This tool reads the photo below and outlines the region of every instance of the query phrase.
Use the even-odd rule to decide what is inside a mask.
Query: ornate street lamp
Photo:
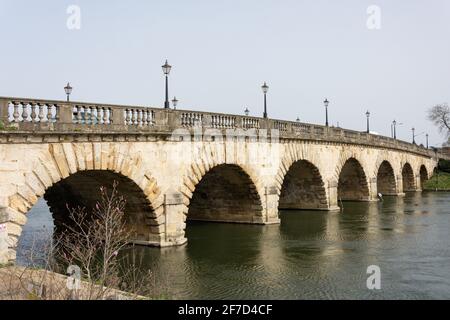
[[[264,111],[263,116],[264,118],[268,118],[267,107],[267,95],[269,88],[265,81],[262,87],[262,88],[264,95]]]
[[[178,101],[176,97],[174,97],[174,100],[173,98],[172,103],[175,110],[177,106],[179,101]]]
[[[249,116],[250,112],[248,108],[246,108],[244,112],[246,116]]]
[[[370,133],[370,112],[368,111],[366,112],[367,122],[367,133]]]
[[[165,97],[165,109],[169,109],[170,107],[169,99],[168,80],[169,75],[172,68],[172,66],[168,64],[168,63],[167,59],[166,62],[162,67],[164,73],[166,78]]]
[[[324,103],[326,111],[326,124],[324,124],[328,127],[329,126],[328,111],[329,102],[328,99],[325,99]]]
[[[68,82],[66,87],[64,87],[65,92],[67,96],[67,102],[71,101],[70,100],[70,94],[71,94],[73,89],[70,85],[70,82],[69,84]]]
[[[395,120],[394,120],[391,126],[392,128],[392,132],[394,140],[395,139],[397,139],[396,128],[398,124],[398,126],[403,125],[403,123],[399,123]]]
[[[297,117],[296,122],[300,122],[300,119],[301,118]]]
[[[415,134],[415,129],[413,126],[412,130],[413,138],[413,144],[416,144],[415,139],[416,135]]]
[[[429,135],[427,132],[426,137],[426,148],[429,149]]]

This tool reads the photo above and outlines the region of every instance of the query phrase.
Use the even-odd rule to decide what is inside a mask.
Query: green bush
[[[426,190],[437,190],[435,189],[442,190],[449,190],[450,192],[450,173],[441,171],[436,173],[435,173],[432,178],[425,183],[424,188]]]
[[[450,173],[450,161],[446,160],[440,160],[438,165],[439,171]]]

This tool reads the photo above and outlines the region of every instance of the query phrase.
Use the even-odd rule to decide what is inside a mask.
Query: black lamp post
[[[426,148],[429,149],[429,134],[426,134]]]
[[[70,82],[69,84],[68,82],[66,87],[64,87],[65,92],[67,96],[67,102],[71,101],[70,100],[70,94],[71,94],[73,89],[70,85]]]
[[[394,120],[391,126],[393,135],[394,140],[395,139],[397,139],[396,130],[397,122],[398,121]]]
[[[367,133],[370,133],[370,112],[368,111],[366,112],[367,122]]]
[[[327,128],[329,126],[328,113],[328,109],[329,103],[328,99],[325,99],[324,103],[326,111],[326,124]]]
[[[264,109],[263,118],[268,118],[267,107],[267,95],[269,88],[265,81],[262,87],[262,88],[264,95]]]
[[[244,112],[245,115],[248,116],[249,116],[250,112],[248,108],[246,108]]]
[[[165,109],[169,109],[170,107],[169,99],[168,80],[169,75],[172,68],[173,67],[169,65],[167,59],[166,62],[162,67],[164,73],[166,78],[165,95],[165,103],[164,105]]]
[[[297,117],[296,122],[300,122],[301,121],[299,117]]]
[[[413,144],[416,144],[415,139],[416,135],[415,134],[415,129],[413,126],[412,130],[413,138]]]
[[[172,103],[175,110],[177,106],[179,101],[178,101],[176,97],[174,97],[174,100],[173,98]]]

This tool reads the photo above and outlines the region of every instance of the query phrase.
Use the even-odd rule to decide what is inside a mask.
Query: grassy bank
[[[435,191],[436,189],[440,191],[450,191],[450,173],[443,172],[439,172],[439,173],[434,175],[430,180],[425,183],[425,185],[424,189],[426,190]]]

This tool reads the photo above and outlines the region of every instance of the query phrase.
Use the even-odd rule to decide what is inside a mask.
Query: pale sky
[[[439,145],[445,140],[426,118],[426,110],[435,104],[450,101],[450,0],[399,0],[393,1],[337,0],[163,0],[94,0],[50,1],[0,0],[0,95],[49,99],[65,99],[63,87],[69,80],[74,88],[72,100],[102,103],[135,104],[162,107],[164,98],[164,81],[161,66],[167,58],[173,67],[170,79],[170,94],[181,100],[178,108],[241,114],[247,106],[253,115],[261,116],[263,111],[261,85],[265,80],[270,87],[268,98],[269,117],[293,121],[299,116],[303,122],[324,124],[325,113],[322,101],[327,97],[330,101],[330,122],[350,129],[365,130],[365,111],[371,110],[371,130],[389,136],[392,119],[405,124],[398,128],[398,137],[411,142],[411,127],[417,127],[417,133],[430,132],[430,145]],[[67,7],[77,5],[81,10],[81,30],[67,29]],[[367,27],[369,5],[377,5],[381,10],[381,30],[372,30]],[[419,143],[425,143],[425,134],[416,138]]]

